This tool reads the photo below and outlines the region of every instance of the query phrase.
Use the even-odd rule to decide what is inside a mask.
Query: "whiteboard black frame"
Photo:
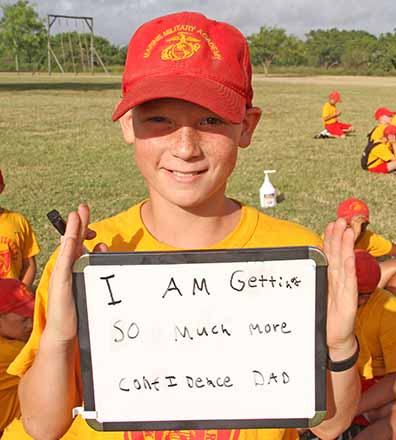
[[[229,429],[285,428],[310,427],[317,426],[326,416],[326,374],[327,356],[326,333],[327,305],[327,260],[322,250],[318,248],[309,246],[293,247],[204,250],[156,252],[92,253],[85,254],[77,260],[73,268],[73,293],[76,304],[78,324],[78,335],[80,354],[80,362],[83,386],[83,398],[84,406],[80,412],[90,427],[98,431],[153,431],[176,430]],[[316,263],[315,293],[315,415],[311,418],[204,420],[148,421],[112,422],[99,422],[94,416],[95,412],[95,395],[94,391],[87,306],[84,273],[84,269],[89,265],[97,266],[116,265],[143,265],[234,262],[265,261],[298,260],[311,259]]]

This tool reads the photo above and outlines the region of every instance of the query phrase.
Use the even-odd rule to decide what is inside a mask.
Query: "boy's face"
[[[22,341],[28,341],[29,337],[32,330],[32,317],[23,317],[20,315],[13,313],[8,313],[0,315],[0,335],[6,338],[10,339],[14,339]]]
[[[336,105],[338,101],[337,100],[333,98],[329,98],[329,103],[333,105]]]
[[[389,125],[391,122],[392,121],[392,117],[391,116],[383,115],[379,118],[379,123],[385,125]]]
[[[165,98],[147,102],[136,107],[122,118],[121,124],[126,141],[135,145],[135,161],[147,183],[151,201],[160,200],[185,208],[205,207],[207,203],[216,203],[223,199],[227,181],[236,164],[238,147],[247,147],[250,143],[252,135],[262,113],[257,108],[249,109],[245,118],[240,124],[232,124],[205,108],[183,100]]]

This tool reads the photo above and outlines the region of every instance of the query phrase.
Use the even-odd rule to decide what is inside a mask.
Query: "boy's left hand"
[[[330,357],[333,361],[340,361],[352,356],[356,348],[356,342],[354,334],[354,326],[357,307],[357,297],[358,297],[355,267],[354,246],[354,234],[351,228],[348,228],[346,222],[342,217],[336,220],[338,221],[329,224],[326,229],[324,239],[324,251],[328,260],[328,304],[327,327],[327,341]]]

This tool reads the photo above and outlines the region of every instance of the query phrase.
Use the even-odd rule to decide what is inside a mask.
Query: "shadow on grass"
[[[120,80],[116,82],[97,82],[93,83],[85,82],[41,82],[35,83],[31,82],[19,83],[0,83],[0,91],[15,91],[38,90],[80,90],[84,91],[97,90],[121,90],[121,85]]]

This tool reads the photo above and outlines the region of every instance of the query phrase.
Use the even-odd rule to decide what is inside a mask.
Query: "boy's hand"
[[[69,214],[65,234],[62,239],[61,245],[59,251],[50,279],[48,295],[48,306],[47,321],[45,329],[45,338],[53,343],[66,346],[75,339],[77,332],[77,320],[74,300],[72,292],[72,268],[74,263],[86,250],[83,245],[84,240],[94,238],[97,234],[88,228],[89,220],[89,208],[86,204],[81,204],[76,211]],[[94,252],[102,251],[107,251],[107,247],[101,243],[94,247]]]
[[[335,115],[336,119],[337,118],[341,115],[341,111],[337,111]]]
[[[330,223],[326,228],[324,240],[324,251],[328,259],[328,304],[327,327],[327,342],[330,358],[334,361],[339,361],[351,357],[356,349],[356,343],[354,333],[354,325],[357,308],[357,297],[358,297],[355,267],[354,246],[354,235],[352,230],[348,228],[345,219],[339,218],[336,222]]]

